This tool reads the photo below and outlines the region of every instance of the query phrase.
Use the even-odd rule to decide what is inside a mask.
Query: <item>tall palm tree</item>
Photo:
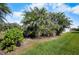
[[[7,5],[8,4],[2,3],[0,3],[0,22],[4,22],[5,19],[7,21],[5,17],[6,15],[11,13],[11,11]]]

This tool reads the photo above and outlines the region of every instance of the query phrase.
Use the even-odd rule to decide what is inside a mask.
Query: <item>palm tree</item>
[[[24,12],[24,16],[23,14],[24,17],[22,23],[23,21],[23,26],[25,27],[25,31],[26,29],[28,33],[29,32],[34,35],[31,36],[35,35],[33,36],[38,36],[38,37],[42,35],[48,35],[47,32],[50,31],[50,27],[52,30],[51,26],[52,27],[51,25],[53,25],[50,19],[49,19],[47,10],[44,8],[38,9],[40,8],[35,7],[33,10],[32,8],[30,12]],[[48,27],[49,27],[49,28],[48,29]]]
[[[69,19],[64,13],[60,12],[56,13],[52,13],[53,18],[53,22],[56,24],[58,24],[58,28],[56,29],[57,33],[57,35],[60,35],[61,32],[62,34],[62,32],[65,28],[69,28],[71,24],[72,21],[70,20]]]
[[[6,15],[11,13],[11,11],[7,5],[8,4],[3,3],[0,3],[0,31],[4,30],[5,22],[6,20],[7,22]],[[4,20],[5,20],[5,21],[4,22]]]
[[[6,15],[11,13],[11,11],[7,5],[8,4],[2,3],[0,3],[0,21],[1,23],[4,22],[5,19],[7,21],[5,17]]]
[[[57,34],[63,33],[61,32],[71,24],[69,19],[63,14],[65,13],[59,13],[61,12],[57,13],[52,13],[46,12],[48,11],[44,8],[38,9],[40,8],[35,7],[34,9],[30,9],[32,10],[27,12],[25,11],[23,15],[24,17],[22,21],[23,23],[23,25],[25,29],[25,34],[28,33],[34,37],[35,35],[36,37],[43,36],[47,36],[54,35],[52,34],[57,32]]]

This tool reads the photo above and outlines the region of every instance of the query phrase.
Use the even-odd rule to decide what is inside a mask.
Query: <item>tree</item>
[[[62,32],[65,28],[69,28],[71,24],[72,21],[70,20],[69,19],[63,12],[60,12],[56,13],[52,13],[52,19],[55,24],[58,24],[58,28],[56,29],[57,33],[55,34],[60,35],[61,32],[62,34]]]
[[[61,12],[57,13],[52,13],[48,12],[45,8],[38,9],[40,8],[35,7],[34,9],[31,9],[31,11],[26,11],[28,12],[25,11],[23,15],[24,19],[23,17],[22,23],[23,21],[24,32],[26,36],[29,36],[30,34],[30,36],[34,37],[47,36],[53,36],[53,35],[55,32],[58,36],[61,32],[62,34],[62,31],[70,25],[70,21],[69,20],[64,14],[65,13],[59,13]],[[28,35],[27,35],[27,34],[28,34]]]
[[[4,20],[7,21],[5,17],[6,15],[11,13],[11,11],[7,5],[8,4],[2,3],[0,3],[0,24],[1,25],[4,26],[5,24]],[[1,26],[0,27],[1,29],[2,27]]]
[[[50,32],[50,27],[52,31],[52,26],[54,25],[48,17],[49,17],[48,14],[47,10],[44,8],[38,9],[40,8],[35,7],[34,9],[30,9],[32,10],[28,12],[24,12],[24,16],[23,14],[24,17],[22,23],[23,21],[23,25],[25,29],[25,35],[27,33],[34,37],[36,36],[37,37],[44,35],[49,35],[46,33]],[[49,28],[48,29],[48,27],[49,27]]]
[[[6,17],[6,15],[11,13],[11,11],[7,5],[8,4],[2,3],[0,3],[0,21],[4,22],[3,21],[4,18],[6,21],[5,15]]]

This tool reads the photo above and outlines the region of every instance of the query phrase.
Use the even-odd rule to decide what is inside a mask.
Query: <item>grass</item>
[[[79,32],[73,32],[71,33],[66,33],[61,36],[56,40],[49,41],[41,44],[36,44],[36,46],[28,49],[28,50],[23,51],[23,53],[21,54],[26,55],[78,55],[79,53]]]

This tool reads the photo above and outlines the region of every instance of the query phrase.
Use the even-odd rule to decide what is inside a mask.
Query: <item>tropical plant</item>
[[[60,35],[60,33],[63,33],[61,32],[65,30],[65,28],[69,28],[71,24],[72,21],[70,20],[69,19],[63,12],[60,12],[56,13],[52,13],[51,17],[52,15],[52,21],[59,26],[58,27],[56,30],[57,33],[55,34]]]
[[[51,33],[51,32],[54,28],[54,23],[51,22],[51,19],[49,19],[48,13],[46,9],[44,8],[38,9],[40,8],[35,7],[34,9],[31,9],[31,11],[25,12],[24,13],[23,17],[24,16],[22,23],[23,21],[23,25],[25,29],[25,34],[27,34],[34,37],[39,37],[43,35],[47,36],[46,35],[48,36],[49,32]]]
[[[3,29],[4,24],[5,26],[5,21],[7,21],[6,16],[7,15],[11,13],[11,11],[7,5],[8,4],[3,3],[0,3],[0,25],[3,25],[1,26],[0,27],[2,31]]]
[[[11,13],[11,11],[7,5],[8,4],[2,3],[0,3],[0,22],[4,22],[3,19],[7,20],[6,19],[5,17],[6,15]]]
[[[31,9],[31,11],[26,11],[28,12],[25,11],[23,15],[24,16],[22,21],[23,23],[24,30],[24,34],[27,36],[29,36],[29,35],[34,37],[45,36],[51,36],[52,34],[52,37],[55,32],[58,36],[61,32],[62,34],[62,32],[65,28],[69,27],[70,23],[71,25],[69,18],[65,16],[65,14],[60,12],[56,13],[52,13],[48,12],[45,8],[39,8],[35,7],[34,9]]]
[[[4,50],[5,48],[7,51],[8,52],[14,50],[15,45],[16,46],[20,46],[22,41],[23,41],[23,31],[17,28],[11,28],[13,29],[8,29],[5,34],[4,38],[1,42],[0,46],[2,47],[0,48]]]

